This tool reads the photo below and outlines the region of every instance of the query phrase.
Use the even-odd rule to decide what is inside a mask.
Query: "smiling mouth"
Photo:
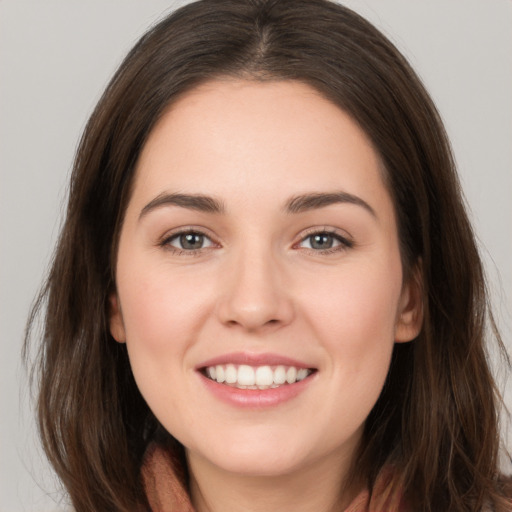
[[[200,370],[205,377],[218,383],[240,389],[248,389],[257,390],[274,389],[279,387],[292,385],[305,379],[317,371],[312,368],[298,368],[294,366],[284,366],[284,365],[272,366],[266,365],[258,366],[227,364],[218,365],[205,367]]]

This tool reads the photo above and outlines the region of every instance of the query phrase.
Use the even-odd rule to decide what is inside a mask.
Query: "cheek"
[[[163,265],[147,265],[135,267],[133,261],[119,261],[118,266],[118,288],[126,336],[126,343],[131,367],[140,392],[158,417],[165,417],[168,410],[192,407],[191,403],[183,403],[180,397],[186,395],[185,382],[182,377],[189,368],[187,356],[197,337],[206,314],[208,290],[204,287],[200,287],[190,276],[186,279],[177,272],[172,273]]]
[[[197,337],[205,316],[208,290],[193,280],[180,277],[179,272],[170,272],[164,265],[140,266],[136,269],[122,261],[118,264],[118,288],[125,328],[127,348],[133,373],[139,389],[151,408],[162,410],[178,406],[182,381],[179,377],[187,368],[189,350]],[[169,390],[177,391],[170,394]]]
[[[179,272],[171,272],[164,265],[142,266],[135,267],[128,262],[124,266],[120,263],[118,270],[119,293],[128,343],[135,344],[143,344],[148,350],[159,351],[168,350],[173,347],[177,349],[186,342],[192,336],[206,310],[206,306],[208,291],[204,286],[200,287],[190,276],[180,277]]]
[[[324,403],[320,405],[322,412],[318,414],[329,418],[329,423],[337,426],[332,435],[335,441],[341,430],[346,436],[356,431],[364,422],[379,397],[388,372],[394,344],[394,327],[401,286],[400,272],[394,272],[379,266],[380,270],[368,268],[358,271],[354,268],[346,275],[317,282],[316,292],[307,299],[309,323],[315,331],[315,335],[321,342],[328,357],[327,377],[329,381]]]
[[[401,265],[398,259],[384,259],[381,264],[350,266],[349,270],[321,278],[317,282],[313,293],[304,294],[303,308],[311,326],[315,329],[315,334],[325,347],[335,371],[342,374],[345,382],[361,382],[362,387],[376,381],[381,382],[386,376],[394,343],[394,334],[401,287]]]

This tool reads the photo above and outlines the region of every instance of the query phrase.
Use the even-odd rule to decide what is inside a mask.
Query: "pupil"
[[[326,234],[317,234],[312,237],[311,246],[312,248],[317,249],[322,249],[331,248],[333,244],[333,239],[332,235]]]
[[[180,236],[180,242],[181,246],[185,249],[200,249],[203,244],[203,235],[193,233],[189,233]]]

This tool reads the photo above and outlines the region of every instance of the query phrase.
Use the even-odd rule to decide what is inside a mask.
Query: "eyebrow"
[[[288,201],[285,206],[285,212],[294,214],[304,212],[329,206],[334,204],[345,203],[356,205],[361,207],[368,211],[374,218],[378,218],[374,209],[365,201],[361,198],[357,196],[343,191],[338,192],[320,193],[311,193],[295,196]]]
[[[345,203],[356,205],[361,207],[368,211],[373,217],[377,218],[376,212],[368,203],[358,196],[346,192],[340,191],[339,192],[319,193],[310,193],[294,196],[285,203],[284,209],[286,213],[296,214],[329,206],[334,204]],[[139,220],[150,212],[161,207],[168,206],[177,206],[183,208],[190,209],[206,213],[217,214],[224,214],[226,209],[222,201],[213,197],[201,194],[166,193],[162,193],[148,203],[141,211],[139,216]]]
[[[165,193],[162,193],[147,204],[141,211],[139,216],[139,220],[150,212],[158,208],[166,206],[175,206],[207,213],[221,214],[225,212],[225,206],[221,201],[212,197],[200,194]]]

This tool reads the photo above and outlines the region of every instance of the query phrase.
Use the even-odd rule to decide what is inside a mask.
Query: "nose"
[[[220,288],[221,292],[217,307],[219,320],[224,324],[231,327],[237,326],[251,332],[273,329],[277,329],[290,323],[294,316],[294,309],[290,289],[286,285],[282,269],[276,260],[267,254],[258,254],[247,250],[234,256],[225,274],[221,279]]]

